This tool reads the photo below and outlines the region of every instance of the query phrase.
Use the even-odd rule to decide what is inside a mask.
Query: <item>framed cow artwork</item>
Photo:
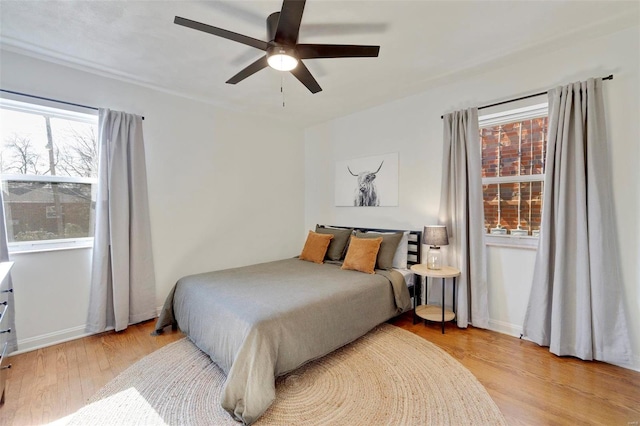
[[[398,179],[399,157],[398,153],[388,154],[335,161],[335,206],[366,207],[398,206]]]

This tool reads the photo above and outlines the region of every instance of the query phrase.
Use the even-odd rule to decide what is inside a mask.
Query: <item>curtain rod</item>
[[[541,92],[528,95],[516,98],[495,103],[478,107],[478,110],[488,108],[522,100],[543,95],[547,93],[546,91],[542,92]],[[603,81],[610,80],[614,79],[613,78],[613,74],[610,74],[610,75],[602,78]],[[441,118],[442,120],[444,116],[442,114]]]
[[[0,89],[0,91],[12,94],[17,95],[48,101],[73,106],[89,109],[97,111],[99,110],[99,108],[80,104],[49,98],[18,92],[4,89]],[[142,116],[142,120],[144,120],[144,116]]]

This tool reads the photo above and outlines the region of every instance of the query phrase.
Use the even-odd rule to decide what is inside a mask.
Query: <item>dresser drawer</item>
[[[13,289],[9,287],[10,281],[8,274],[0,283],[0,304],[9,303],[10,297],[13,291]],[[3,313],[5,305],[0,305],[0,313]],[[1,321],[1,316],[0,319]]]
[[[8,312],[10,308],[7,303],[7,305],[0,305],[0,348],[4,348],[4,344],[7,342],[10,331],[11,333],[8,323]]]
[[[0,291],[0,304],[9,303],[9,297],[10,293],[8,291],[4,290],[2,291]],[[1,313],[3,309],[2,306],[4,305],[0,305],[0,311]]]
[[[8,361],[8,343],[5,343],[0,346],[0,348],[2,348],[0,360],[0,375],[5,376],[6,372],[7,369],[10,368]],[[4,380],[0,380],[0,383],[4,383]]]
[[[13,313],[13,289],[10,284],[10,272],[13,262],[0,262],[0,405],[4,404],[5,396],[5,387],[7,376],[7,369],[11,367],[8,361],[9,338],[15,331],[10,329],[9,318],[9,313]]]
[[[10,280],[9,277],[10,277],[9,272],[13,266],[13,262],[0,262],[0,291],[5,290],[9,290],[10,286],[9,285]]]
[[[4,404],[5,398],[5,388],[7,377],[8,372],[7,371],[11,366],[8,361],[7,351],[8,349],[8,343],[4,342],[0,347],[2,350],[0,354],[0,405]]]
[[[10,298],[9,296],[13,291],[13,289],[9,287],[9,282],[11,281],[7,278],[5,278],[0,284],[0,303],[8,302]]]

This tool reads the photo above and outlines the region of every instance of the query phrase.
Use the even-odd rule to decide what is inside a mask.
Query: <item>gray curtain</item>
[[[14,293],[12,292],[7,294],[6,300],[11,308],[6,311],[8,315],[6,325],[12,330],[7,339],[8,344],[7,349],[7,354],[17,350],[17,336],[15,324],[15,310]],[[7,236],[5,219],[3,195],[3,191],[0,190],[0,262],[5,262],[9,261],[9,257]],[[13,286],[11,279],[11,273],[9,273],[8,280],[8,287],[10,290]],[[0,347],[0,352],[3,350]]]
[[[485,246],[484,241],[484,212],[482,191],[481,150],[479,135],[478,112],[476,107],[443,115],[444,132],[443,169],[439,219],[440,223],[447,226],[449,238],[449,246],[442,250],[447,254],[445,258],[448,264],[461,270],[461,275],[458,279],[457,310],[457,326],[466,327],[470,324],[476,327],[487,328],[489,324]],[[440,286],[432,286],[433,293]]]
[[[99,164],[96,209],[96,222],[94,242],[89,312],[87,326],[88,332],[100,332],[111,326],[117,331],[125,329],[128,325],[156,317],[155,281],[150,229],[144,147],[141,117],[121,112],[99,109]]]
[[[606,134],[602,84],[599,78],[555,88],[549,92],[549,129],[542,222],[532,286],[523,328],[525,336],[540,345],[549,346],[552,353],[617,363],[629,363],[631,352],[623,300],[623,290],[619,266],[612,193],[610,162]]]

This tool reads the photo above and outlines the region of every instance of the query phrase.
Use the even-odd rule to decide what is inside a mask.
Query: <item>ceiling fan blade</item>
[[[327,58],[360,57],[377,57],[381,46],[348,45],[311,44],[298,44],[296,47],[297,54],[300,59]]]
[[[175,16],[174,23],[183,26],[204,32],[237,42],[259,49],[265,51],[267,50],[267,42],[233,32],[198,22],[177,16]]]
[[[305,5],[305,0],[284,0],[280,14],[275,36],[275,42],[288,45],[294,45],[297,43],[301,21]]]
[[[228,84],[235,84],[243,80],[264,68],[268,66],[268,63],[265,55],[242,70],[226,82]]]
[[[306,66],[299,60],[297,67],[290,71],[303,85],[304,85],[314,94],[318,92],[322,91],[322,89],[319,85]]]

